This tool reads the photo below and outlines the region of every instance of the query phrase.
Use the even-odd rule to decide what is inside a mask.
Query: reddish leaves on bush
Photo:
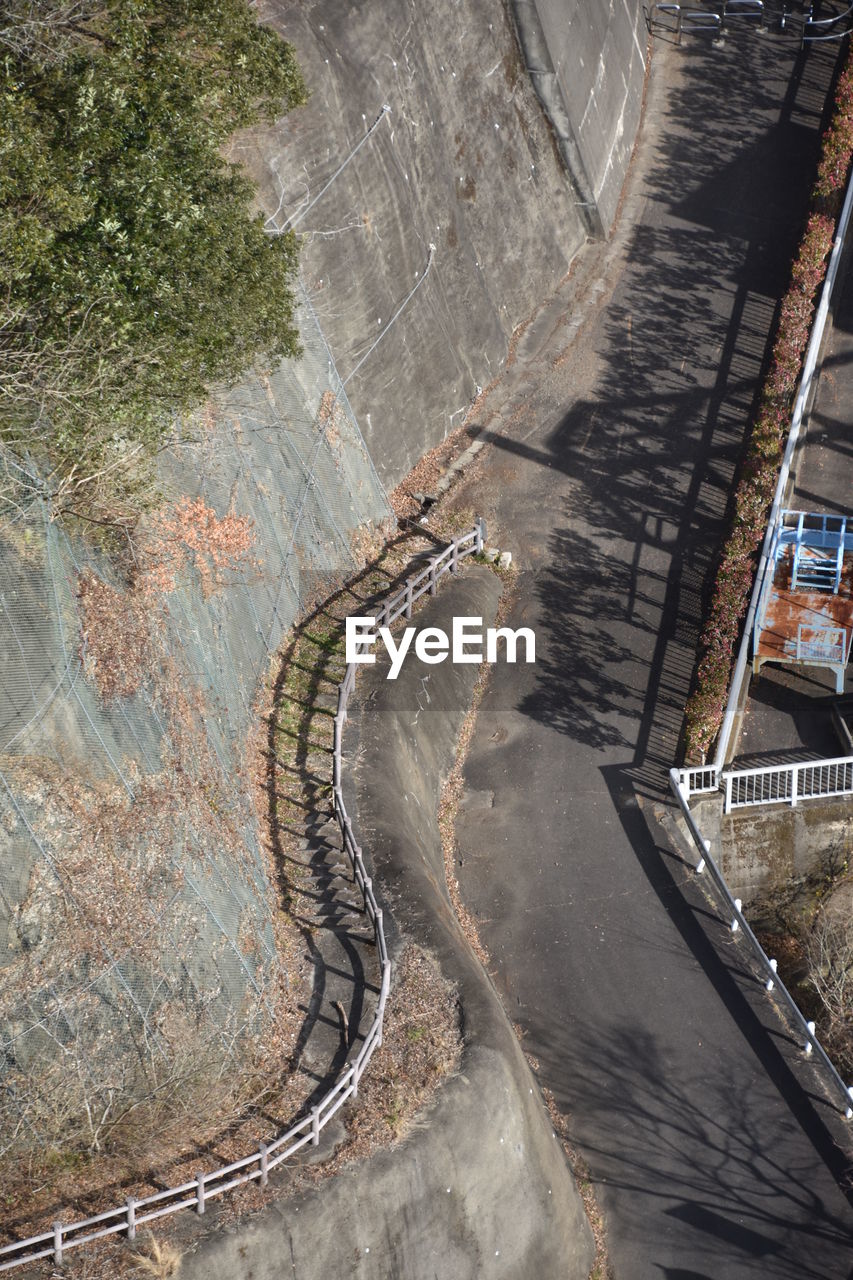
[[[835,110],[832,121],[824,136],[817,180],[814,190],[815,200],[828,203],[840,203],[840,194],[845,188],[853,146],[853,59],[850,60],[839,78],[835,101]]]

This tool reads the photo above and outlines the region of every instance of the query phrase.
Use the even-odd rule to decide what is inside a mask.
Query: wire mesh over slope
[[[128,1131],[150,1130],[198,1106],[231,1108],[259,1091],[265,1065],[288,1054],[280,1036],[284,1010],[297,999],[298,956],[287,948],[276,876],[259,833],[252,801],[252,761],[247,747],[271,656],[302,607],[359,561],[360,542],[391,514],[318,326],[307,303],[300,316],[305,355],[214,397],[162,459],[163,504],[141,523],[124,551],[110,556],[55,520],[46,494],[21,510],[0,529],[0,1104],[0,1129],[6,1149],[47,1150],[67,1144],[96,1148]]]

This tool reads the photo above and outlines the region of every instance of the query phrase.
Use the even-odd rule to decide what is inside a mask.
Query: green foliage
[[[48,474],[53,492],[76,492],[89,473],[121,466],[122,460],[157,444],[174,414],[190,408],[213,381],[233,380],[259,355],[274,358],[299,352],[289,283],[297,256],[293,236],[268,237],[260,216],[252,216],[253,186],[238,169],[223,160],[220,149],[235,129],[275,117],[306,99],[291,47],[257,23],[243,0],[108,0],[96,7],[42,0],[13,0],[0,41],[0,433],[17,456],[27,453]],[[26,37],[34,10],[42,20],[38,45]]]

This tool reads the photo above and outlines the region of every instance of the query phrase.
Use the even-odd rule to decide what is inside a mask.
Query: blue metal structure
[[[765,661],[828,667],[835,672],[837,692],[841,693],[853,635],[853,594],[850,582],[845,580],[845,556],[853,556],[853,517],[783,509],[775,528],[765,569],[753,632],[753,670],[757,674]]]

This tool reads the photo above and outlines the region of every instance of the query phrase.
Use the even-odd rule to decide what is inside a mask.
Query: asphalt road
[[[771,35],[657,51],[645,120],[617,239],[598,255],[603,280],[581,262],[568,288],[524,335],[516,362],[483,410],[492,447],[482,452],[455,501],[485,511],[498,544],[512,548],[522,571],[511,620],[538,633],[536,665],[496,667],[478,719],[459,828],[461,890],[479,921],[503,998],[575,1132],[603,1208],[616,1280],[737,1280],[759,1277],[834,1279],[851,1275],[853,1220],[846,1134],[732,938],[657,828],[655,812],[665,799],[695,653],[700,598],[721,533],[735,463],[753,398],[776,301],[782,293],[805,205],[829,70],[826,49],[799,59],[793,46]]]

